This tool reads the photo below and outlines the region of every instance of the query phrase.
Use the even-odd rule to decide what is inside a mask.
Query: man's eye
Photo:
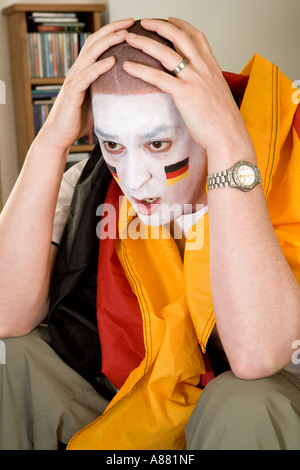
[[[147,147],[151,150],[149,151],[158,152],[163,152],[168,151],[171,147],[172,143],[169,141],[154,141],[147,145]]]
[[[112,142],[107,141],[103,143],[104,147],[105,150],[109,153],[117,154],[121,152],[123,148],[124,147],[120,144],[113,142]]]

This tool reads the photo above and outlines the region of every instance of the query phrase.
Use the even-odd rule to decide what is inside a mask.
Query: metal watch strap
[[[216,173],[210,174],[207,178],[207,188],[209,189],[225,187],[228,187],[232,177],[231,176],[232,172],[231,168],[230,170],[224,170]]]
[[[228,169],[215,173],[211,174],[207,176],[207,188],[210,189],[225,187],[231,187],[240,189],[242,191],[249,191],[252,189],[258,184],[262,182],[262,179],[258,167],[254,164],[248,161],[240,160],[235,165]],[[244,166],[252,169],[252,175],[248,175],[250,177],[250,181],[246,182],[242,182],[239,172]],[[247,177],[247,175],[242,176]]]

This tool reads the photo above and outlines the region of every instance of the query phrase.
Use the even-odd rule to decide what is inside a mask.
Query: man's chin
[[[139,212],[137,213],[140,220],[145,224],[149,226],[154,226],[152,227],[164,225],[169,222],[164,222],[161,218],[157,217],[158,214],[147,216],[149,215],[140,214]]]
[[[141,221],[146,225],[155,227],[167,225],[169,224],[183,213],[180,211],[181,212],[169,214],[171,213],[164,213],[159,211],[154,214],[150,215],[144,215],[137,211],[138,216]]]

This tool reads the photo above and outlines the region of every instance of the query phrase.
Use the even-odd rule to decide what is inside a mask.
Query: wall
[[[107,0],[109,8],[109,20],[113,20],[132,16],[137,19],[143,17],[155,17],[166,18],[170,16],[175,16],[185,19],[205,33],[222,68],[234,72],[239,72],[250,59],[255,52],[276,63],[291,80],[300,80],[300,62],[299,58],[300,40],[300,30],[299,26],[300,12],[300,0],[146,0]],[[7,38],[6,21],[5,17],[0,16],[0,80],[4,80],[6,84],[6,105],[0,105],[0,158],[2,185],[2,198],[5,202],[18,174],[13,106]],[[52,3],[81,3],[80,1],[62,0],[52,0]],[[0,10],[13,2],[10,0],[0,0]],[[18,0],[18,3],[26,3],[26,0]],[[98,1],[88,0],[90,4]],[[32,1],[29,3],[41,3]]]
[[[294,0],[158,0],[144,1],[136,0],[109,0],[110,20],[131,16],[136,18],[149,17],[158,17],[165,18],[172,16],[181,18],[189,22],[206,34],[214,53],[223,69],[234,72],[239,72],[255,52],[280,66],[281,70],[293,80],[300,79],[300,30],[299,26],[300,14],[300,0]]]

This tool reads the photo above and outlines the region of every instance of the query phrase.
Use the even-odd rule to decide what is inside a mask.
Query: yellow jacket
[[[209,282],[209,235],[207,214],[189,231],[186,248],[184,266],[174,241],[163,226],[157,229],[158,239],[140,238],[134,240],[126,236],[129,225],[136,219],[126,198],[120,213],[119,225],[120,237],[116,244],[116,250],[129,282],[138,299],[143,320],[145,358],[137,368],[133,370],[120,390],[100,417],[75,435],[69,443],[68,449],[185,449],[184,427],[202,391],[197,386],[205,368],[202,355],[215,322]],[[284,253],[296,277],[300,283],[300,126],[297,134],[296,126],[300,116],[295,116],[297,105],[292,98],[295,91],[291,83],[275,66],[256,54],[241,73],[249,77],[241,108],[242,114],[255,147],[267,203],[273,225]],[[141,223],[141,231],[154,230]]]

